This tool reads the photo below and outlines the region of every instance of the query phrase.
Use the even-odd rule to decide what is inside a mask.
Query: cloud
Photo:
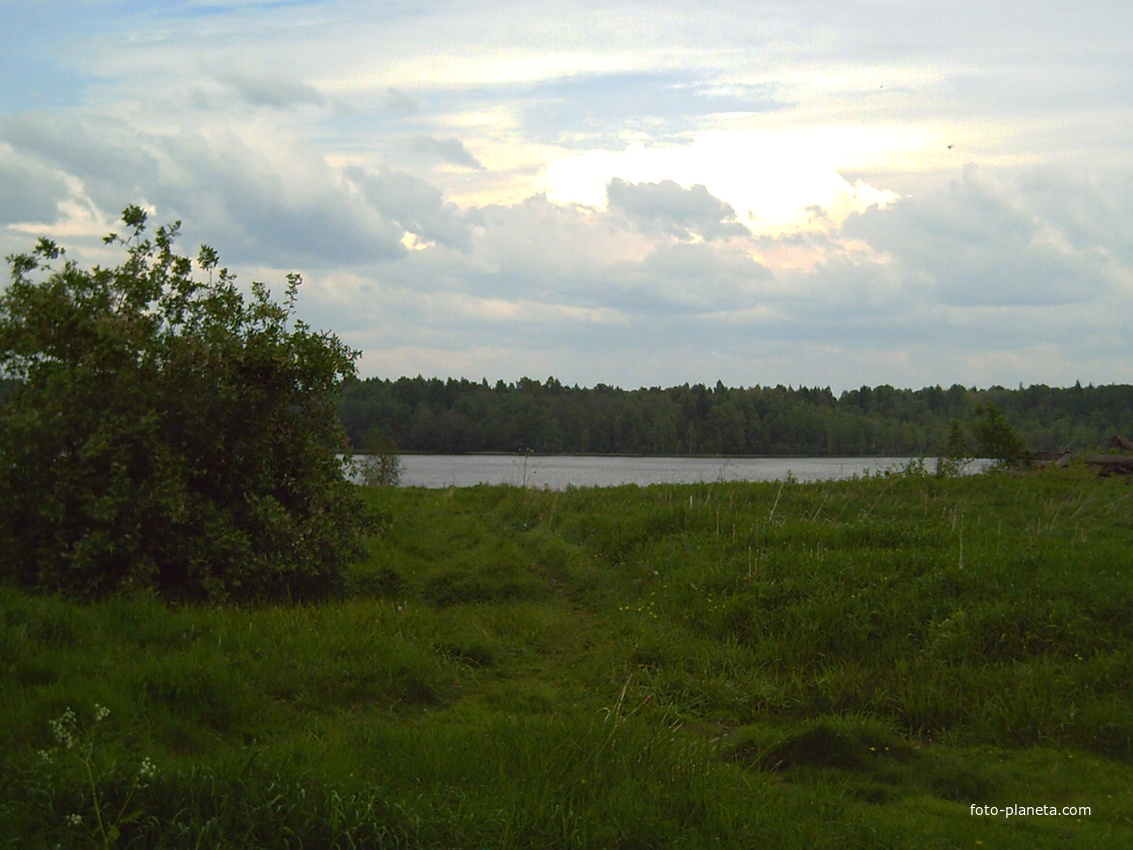
[[[160,209],[169,210],[227,256],[246,262],[252,260],[284,267],[301,265],[356,264],[401,256],[403,229],[351,193],[335,168],[301,142],[273,132],[270,125],[244,127],[241,136],[230,130],[183,134],[151,140],[162,159],[162,175],[145,196]]]
[[[10,145],[0,143],[0,225],[28,222],[44,222],[54,220],[58,210],[58,205],[68,197],[69,187],[64,176],[35,156],[15,151]]]
[[[536,195],[514,205],[494,204],[469,213],[476,228],[472,264],[467,271],[466,285],[476,293],[513,298],[538,298],[585,306],[603,305],[609,295],[608,269],[622,262],[639,260],[651,250],[653,243],[620,217],[604,215],[585,207],[552,203],[543,195]]]
[[[269,121],[248,120],[239,128],[215,121],[199,130],[182,129],[166,133],[141,133],[118,119],[37,115],[0,122],[0,172],[12,172],[4,184],[0,215],[12,220],[55,221],[58,203],[78,192],[112,217],[128,203],[145,202],[157,207],[158,217],[181,218],[197,237],[218,247],[227,260],[254,260],[279,266],[357,264],[400,258],[407,253],[402,241],[407,231],[422,239],[467,251],[471,229],[458,208],[446,202],[441,191],[427,181],[388,167],[370,171],[359,166],[335,167],[295,133]]]
[[[697,236],[710,241],[736,236],[750,236],[749,231],[737,221],[735,211],[730,205],[711,195],[704,185],[695,185],[686,190],[670,179],[654,183],[631,184],[615,177],[607,186],[608,207],[621,213],[642,228],[656,228],[678,239],[690,239]]]
[[[371,352],[369,369],[431,374],[461,367],[493,378],[529,368],[584,382],[873,383],[1133,380],[1133,178],[1127,38],[1133,3],[1089,0],[1068,17],[1052,2],[1039,2],[1022,17],[1005,5],[886,3],[846,5],[802,0],[759,15],[738,15],[733,4],[656,3],[648,11],[585,0],[526,14],[515,2],[366,4],[345,0],[127,4],[112,15],[105,3],[72,3],[64,17],[49,3],[13,0],[6,16],[12,49],[0,53],[0,78],[15,81],[0,94],[0,245],[25,251],[30,221],[89,259],[98,232],[126,203],[144,202],[156,221],[185,220],[185,244],[212,243],[242,280],[281,267],[305,272],[302,309]]]
[[[484,166],[473,156],[469,153],[461,141],[455,138],[438,139],[428,136],[416,136],[409,142],[409,147],[412,152],[442,162],[477,170],[484,170]]]
[[[216,76],[218,80],[236,92],[245,103],[255,106],[264,106],[283,109],[304,105],[324,106],[326,102],[322,94],[313,86],[300,80],[291,78],[278,74],[262,74],[229,73]]]
[[[324,301],[316,314],[330,326],[344,329],[348,342],[367,351],[364,368],[383,374],[429,372],[428,364],[463,364],[475,373],[477,362],[493,377],[533,368],[585,382],[672,384],[677,362],[683,377],[716,376],[731,384],[784,382],[843,386],[884,382],[907,385],[1004,381],[1002,369],[1015,369],[1016,380],[1072,382],[1083,333],[1097,335],[1090,363],[1133,352],[1121,332],[1130,312],[1089,303],[1014,305],[950,303],[914,253],[896,257],[872,247],[851,221],[848,233],[826,220],[831,231],[716,241],[676,240],[648,218],[639,223],[620,211],[554,204],[542,195],[513,205],[494,205],[464,213],[471,233],[468,251],[454,250],[439,244],[359,273],[333,304]],[[957,218],[952,190],[924,197],[918,218],[930,223]],[[807,251],[820,259],[797,268],[775,269],[753,259],[753,254],[773,254],[778,248]],[[972,233],[954,227],[951,245],[962,244]],[[910,217],[898,207],[869,214]],[[1009,222],[996,231],[997,237],[1014,232]],[[884,231],[884,217],[871,224]]]
[[[1098,257],[1069,246],[1041,208],[1029,204],[1013,185],[999,185],[973,166],[967,166],[961,175],[938,194],[901,199],[883,210],[875,208],[847,219],[842,233],[863,240],[923,278],[942,304],[961,306],[1051,306],[1096,299],[1109,285]]]
[[[383,217],[397,224],[404,231],[414,234],[421,239],[464,250],[469,249],[471,231],[460,210],[444,200],[440,190],[426,181],[406,173],[386,168],[374,171],[352,166],[344,169],[344,174],[352,184],[356,185],[367,204]]]
[[[143,186],[152,186],[159,181],[159,162],[142,136],[119,120],[92,116],[75,117],[50,113],[27,113],[0,121],[0,140],[6,141],[21,157],[34,159],[59,173],[74,177],[98,203],[115,206],[144,196]]]
[[[541,195],[513,205],[495,205],[467,212],[464,222],[469,228],[469,244],[462,249],[440,243],[375,269],[372,282],[387,296],[395,292],[412,293],[411,299],[448,292],[494,306],[494,314],[503,322],[510,317],[562,317],[571,327],[584,316],[644,316],[720,307],[750,298],[769,278],[771,273],[738,248],[716,243],[676,244],[656,230],[642,231],[621,215],[582,207],[554,205]],[[508,311],[503,304],[528,305]],[[549,326],[538,333],[554,333]]]
[[[1037,211],[1046,225],[1060,235],[1071,249],[1101,257],[1126,267],[1133,267],[1133,172],[1111,169],[1074,173],[1048,168],[1036,168],[1018,176],[1014,187],[1024,204]]]
[[[532,138],[565,144],[571,147],[613,144],[631,130],[647,130],[652,136],[660,133],[674,137],[694,126],[699,119],[731,113],[746,115],[776,110],[784,105],[776,99],[774,86],[769,84],[737,84],[722,86],[691,72],[623,72],[601,74],[576,74],[515,89],[515,96],[522,98],[522,114],[525,130]]]
[[[420,106],[415,100],[396,88],[391,87],[386,90],[384,101],[385,108],[392,112],[408,115],[416,113],[420,110]]]
[[[115,119],[74,119],[43,115],[0,123],[0,138],[8,142],[17,157],[42,163],[38,174],[41,181],[56,173],[61,176],[45,183],[45,197],[58,196],[61,179],[68,185],[68,197],[88,201],[112,219],[130,202],[155,206],[158,220],[182,219],[194,238],[215,245],[227,261],[248,261],[290,267],[300,263],[358,263],[402,256],[402,228],[356,198],[324,158],[297,139],[271,125],[248,122],[239,134],[230,129],[183,130],[168,134],[145,134]],[[40,219],[50,225],[55,214]]]
[[[619,265],[607,284],[611,301],[636,314],[653,316],[663,314],[691,317],[725,310],[761,310],[779,298],[772,283],[773,276],[769,269],[752,259],[748,252],[737,246],[684,242],[658,245],[641,262]]]

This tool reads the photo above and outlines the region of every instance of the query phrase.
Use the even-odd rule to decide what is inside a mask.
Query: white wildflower
[[[55,740],[64,745],[66,749],[72,749],[75,744],[76,717],[74,711],[69,708],[57,719],[48,722]]]

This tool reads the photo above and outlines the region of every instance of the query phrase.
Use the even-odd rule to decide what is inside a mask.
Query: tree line
[[[1095,448],[1112,433],[1133,434],[1133,385],[1005,388],[926,387],[919,390],[864,386],[837,395],[828,387],[689,385],[628,390],[602,384],[589,388],[565,385],[553,377],[541,381],[524,377],[513,383],[418,377],[413,378],[348,380],[337,403],[340,417],[354,449],[362,452],[394,445],[402,451],[442,453],[513,452],[669,455],[926,456],[961,451],[974,454],[977,447],[973,426],[981,410],[992,408],[1001,412],[1030,450],[1051,452]]]

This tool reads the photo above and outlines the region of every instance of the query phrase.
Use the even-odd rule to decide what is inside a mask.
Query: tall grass
[[[0,845],[162,847],[686,847],[1127,846],[1133,838],[1133,713],[1127,691],[1133,676],[1133,581],[1127,549],[1133,526],[1133,490],[1072,470],[948,479],[915,474],[826,483],[717,484],[547,491],[508,487],[366,492],[389,519],[339,600],[317,605],[234,608],[172,607],[142,596],[85,605],[0,588]],[[1090,816],[1016,819],[973,817],[971,804],[1090,805]],[[51,725],[71,709],[76,745],[68,749]]]

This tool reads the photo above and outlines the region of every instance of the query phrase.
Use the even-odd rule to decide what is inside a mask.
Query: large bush
[[[355,353],[332,334],[316,332],[293,316],[299,276],[289,274],[284,304],[273,302],[265,285],[256,283],[247,297],[210,248],[201,247],[196,275],[191,260],[174,252],[179,222],[146,237],[146,213],[132,206],[123,213],[129,236],[108,235],[105,243],[124,247],[125,259],[115,268],[82,269],[52,242],[43,238],[32,253],[8,257],[12,280],[0,297],[0,377],[11,380],[12,393],[0,408],[0,575],[9,582],[89,598],[129,587],[150,588],[169,598],[219,600],[318,595],[333,586],[357,551],[362,514],[339,455],[345,444],[333,402],[341,381],[354,374]]]

